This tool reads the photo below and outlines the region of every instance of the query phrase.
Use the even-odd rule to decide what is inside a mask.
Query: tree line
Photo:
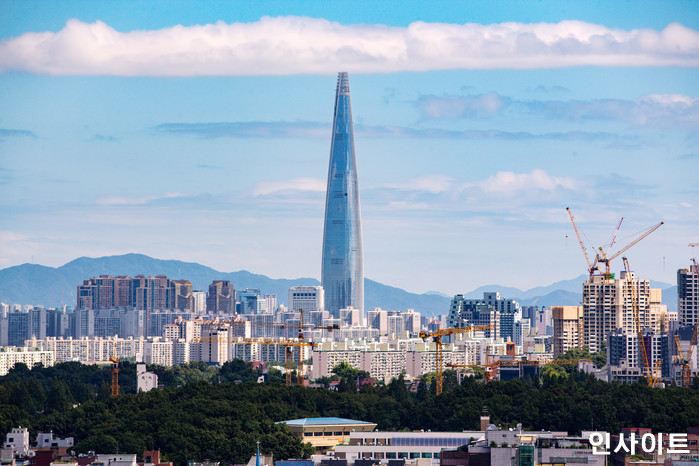
[[[699,418],[699,386],[651,388],[642,380],[633,384],[607,383],[576,371],[546,374],[540,377],[485,384],[469,376],[459,385],[454,371],[445,371],[444,394],[436,396],[429,376],[423,379],[412,393],[402,376],[386,384],[364,385],[357,391],[356,379],[361,375],[346,366],[336,367],[335,377],[340,379],[341,392],[303,387],[286,387],[280,374],[272,374],[267,383],[257,383],[260,372],[247,363],[236,359],[216,368],[197,362],[169,368],[152,366],[164,388],[135,394],[135,364],[121,364],[119,398],[110,398],[111,367],[66,363],[29,370],[20,363],[0,380],[0,435],[19,425],[30,428],[32,438],[38,432],[51,430],[57,435],[75,437],[75,451],[120,452],[140,453],[145,449],[160,449],[166,459],[182,466],[189,459],[244,463],[254,454],[257,440],[261,441],[261,452],[273,452],[275,459],[306,457],[313,452],[279,422],[306,417],[338,417],[375,422],[379,430],[418,430],[447,431],[478,430],[481,413],[487,409],[492,423],[507,428],[522,422],[524,429],[566,431],[572,434],[593,428],[618,433],[623,426],[651,427],[657,432],[683,432]]]

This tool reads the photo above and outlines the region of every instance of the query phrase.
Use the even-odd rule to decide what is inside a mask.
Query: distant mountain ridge
[[[164,275],[172,279],[186,279],[192,282],[194,289],[207,290],[212,280],[229,280],[236,289],[251,288],[260,289],[262,294],[276,294],[280,304],[287,304],[288,290],[291,286],[320,285],[319,281],[313,278],[285,279],[276,279],[242,270],[237,272],[221,272],[201,264],[172,260],[160,260],[142,254],[131,253],[127,254],[95,258],[81,257],[56,268],[32,264],[25,264],[0,270],[0,302],[42,305],[52,307],[63,304],[74,305],[77,286],[87,279],[101,275],[147,275]],[[450,299],[439,295],[409,293],[399,288],[387,286],[369,279],[365,279],[365,309],[377,307],[393,310],[404,310],[410,307],[426,315],[445,313],[448,309]]]
[[[236,272],[221,272],[200,264],[175,260],[160,260],[142,254],[131,253],[127,254],[95,258],[81,257],[56,268],[33,264],[25,264],[0,270],[0,302],[40,305],[52,307],[62,304],[74,305],[77,286],[90,277],[102,275],[165,275],[173,279],[186,279],[192,282],[194,289],[208,290],[208,285],[214,280],[230,280],[236,289],[257,288],[264,294],[276,294],[280,304],[287,302],[288,289],[293,286],[320,284],[315,278],[275,279],[243,270]],[[403,310],[412,308],[424,315],[447,314],[451,297],[435,291],[422,294],[413,293],[365,278],[365,309],[378,307],[391,310]],[[525,290],[497,285],[480,286],[464,295],[469,298],[482,298],[485,291],[498,291],[502,297],[516,299],[524,306],[579,305],[582,299],[581,290],[587,275],[582,275],[573,279]],[[663,301],[671,310],[676,308],[676,286],[660,282],[650,282],[654,288],[663,288]]]

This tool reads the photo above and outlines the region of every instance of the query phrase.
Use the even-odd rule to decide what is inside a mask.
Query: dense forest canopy
[[[167,459],[181,466],[189,459],[209,459],[230,463],[245,463],[254,453],[257,439],[261,441],[261,452],[273,452],[275,459],[306,457],[311,453],[280,421],[309,417],[339,417],[375,422],[380,430],[408,430],[457,431],[478,429],[480,415],[486,407],[492,422],[506,428],[521,422],[525,429],[566,431],[574,433],[593,428],[618,433],[622,427],[650,427],[657,432],[683,432],[699,418],[699,386],[651,388],[642,380],[634,384],[606,383],[579,372],[544,374],[541,378],[485,383],[468,376],[459,386],[454,371],[445,371],[444,394],[435,397],[434,384],[420,383],[415,394],[409,391],[402,377],[384,385],[363,385],[358,392],[353,378],[360,374],[343,366],[336,371],[342,392],[300,387],[286,387],[280,373],[272,373],[268,383],[256,384],[260,372],[243,361],[235,360],[218,367],[210,367],[200,362],[167,368],[151,365],[164,389],[136,394],[135,364],[123,363],[119,374],[120,396],[110,398],[111,367],[65,362],[48,368],[36,367],[30,370],[21,363],[0,379],[0,435],[19,425],[29,428],[33,439],[37,432],[51,430],[57,435],[75,437],[75,451],[121,452],[140,453],[145,449],[160,449]]]

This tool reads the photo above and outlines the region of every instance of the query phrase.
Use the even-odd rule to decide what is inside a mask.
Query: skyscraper
[[[340,72],[338,76],[326,197],[321,279],[325,295],[326,309],[336,317],[341,308],[353,307],[363,312],[364,304],[364,282],[362,237],[357,170],[354,141],[348,72]]]
[[[695,266],[687,269],[679,269],[677,273],[678,299],[678,306],[679,320],[681,325],[697,325],[699,322],[699,268]]]

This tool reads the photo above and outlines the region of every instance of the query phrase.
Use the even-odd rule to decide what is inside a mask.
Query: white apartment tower
[[[292,311],[297,311],[302,308],[305,313],[311,313],[309,312],[324,310],[325,306],[325,298],[324,291],[322,286],[297,286],[289,289],[289,309]]]
[[[595,275],[583,284],[583,345],[588,346],[591,353],[599,352],[608,335],[620,328],[627,333],[636,333],[636,326],[632,298],[632,286],[635,291],[642,328],[653,328],[655,320],[651,315],[651,290],[649,281],[637,279],[632,271],[628,281],[626,271],[622,271],[619,278],[606,278],[602,275]],[[654,297],[659,295],[654,291]]]

